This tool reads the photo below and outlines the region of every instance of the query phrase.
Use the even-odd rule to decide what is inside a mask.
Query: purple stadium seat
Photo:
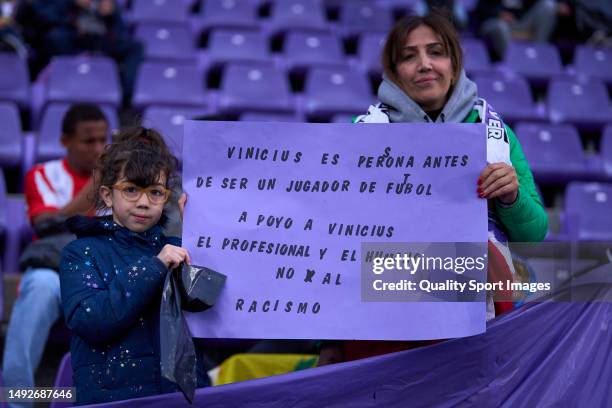
[[[182,151],[183,125],[185,120],[192,119],[201,115],[205,114],[204,109],[180,107],[163,107],[151,106],[146,109],[144,113],[142,122],[143,126],[154,128],[160,132],[169,147],[175,156],[180,160],[182,159]]]
[[[602,134],[601,143],[601,155],[603,163],[604,171],[606,175],[609,179],[612,179],[612,124],[609,124],[604,130]]]
[[[548,105],[550,120],[554,123],[572,123],[577,125],[582,128],[599,129],[607,122],[612,121],[612,106],[605,86],[601,80],[593,79],[588,81],[582,82],[570,79],[555,79],[550,82],[548,93]]]
[[[60,140],[61,136],[61,127],[63,118],[66,112],[69,108],[71,104],[57,103],[48,105],[45,110],[40,123],[38,137],[36,154],[34,160],[36,162],[42,162],[63,157],[66,155],[66,150],[62,145]],[[109,143],[110,141],[111,131],[119,128],[119,121],[115,109],[108,106],[100,106],[109,122]]]
[[[567,230],[572,239],[584,241],[608,241],[612,240],[612,211],[610,210],[612,206],[612,184],[592,183],[584,183],[577,182],[568,184],[565,194],[565,209]]]
[[[306,80],[305,93],[304,111],[309,118],[328,118],[337,113],[361,114],[372,103],[374,99],[371,93],[366,75],[344,69],[316,67],[311,70]]]
[[[27,108],[30,101],[30,85],[27,61],[20,59],[16,54],[10,53],[0,53],[0,72],[5,73],[0,75],[0,100],[12,101],[18,103],[20,107]]]
[[[67,387],[73,387],[73,375],[71,363],[71,353],[66,353],[63,357],[60,363],[55,379],[54,388]],[[52,401],[49,406],[49,408],[59,408],[70,407],[74,404],[70,403],[56,401]]]
[[[532,81],[536,83],[545,83],[555,76],[559,76],[563,74],[563,69],[558,49],[554,45],[546,43],[516,42],[511,42],[508,47],[502,65],[526,78],[528,81]]]
[[[589,178],[589,174],[587,166],[587,159],[583,151],[579,135],[575,127],[568,125],[560,125],[525,123],[518,123],[514,129],[519,138],[526,157],[529,162],[536,181],[543,183],[562,183]]]
[[[304,122],[303,118],[302,118],[295,114],[270,113],[254,112],[246,112],[240,115],[240,121],[265,122]]]
[[[358,45],[358,57],[366,72],[373,75],[380,75],[382,72],[381,55],[386,39],[386,33],[382,32],[366,32],[361,35]]]
[[[83,56],[73,57],[62,56],[53,58],[49,66],[49,74],[46,99],[47,102],[87,102],[119,106],[121,99],[121,88],[116,64],[112,59],[100,56]]]
[[[461,38],[461,45],[463,52],[463,59],[465,71],[469,74],[472,74],[480,72],[487,72],[492,70],[490,58],[486,46],[483,41],[475,38]]]
[[[506,77],[502,75],[493,75],[480,73],[473,76],[478,88],[479,95],[487,100],[496,111],[508,122],[513,122],[521,120],[534,120],[541,119],[536,110],[529,87],[525,79],[518,77]]]
[[[240,61],[259,62],[269,61],[271,57],[266,37],[260,30],[240,29],[216,29],[211,32],[207,49],[200,53],[200,64],[202,67],[223,65],[227,63]]]
[[[340,29],[345,36],[351,36],[371,31],[385,32],[390,29],[393,22],[391,12],[388,8],[378,6],[367,0],[356,0],[348,2],[344,2],[340,11],[340,20],[339,25]]]
[[[574,68],[578,74],[582,74],[604,80],[608,85],[612,85],[612,48],[597,48],[586,45],[580,45],[576,47],[574,57]]]
[[[174,25],[146,23],[147,24],[141,24],[137,27],[135,35],[145,46],[145,55],[148,60],[183,60],[194,61],[196,56],[195,53],[195,45],[193,36],[188,28]]]
[[[180,62],[169,63],[151,62],[146,62],[141,65],[137,80],[133,101],[133,105],[138,108],[143,108],[149,105],[173,105],[203,107],[205,104],[204,85],[203,78],[195,64]]]
[[[22,142],[21,121],[17,107],[13,103],[5,102],[0,102],[0,167],[14,167],[19,165],[21,161]]]
[[[288,80],[283,71],[276,68],[270,63],[253,64],[239,63],[232,63],[227,66],[224,71],[221,84],[221,92],[219,100],[219,110],[224,113],[237,114],[248,111],[269,112],[293,112],[294,106],[290,92]]]
[[[196,34],[204,30],[214,28],[256,28],[260,25],[257,20],[257,11],[255,2],[247,0],[206,0],[202,6],[201,13],[192,20],[192,26]]]
[[[55,380],[54,385],[55,388],[64,387],[69,387],[73,386],[72,370],[71,363],[71,353],[66,353],[61,360]]]
[[[334,65],[345,65],[346,63],[343,58],[343,54],[341,41],[332,33],[320,32],[296,31],[291,31],[286,34],[284,46],[284,55],[287,66],[291,69],[295,69],[302,70],[313,66]]]
[[[131,20],[137,23],[147,22],[186,23],[188,18],[189,10],[189,4],[184,1],[168,0],[133,0]]]
[[[274,0],[271,7],[271,17],[269,21],[270,27],[272,31],[281,31],[289,29],[310,28],[323,29],[327,27],[323,5],[320,0]]]

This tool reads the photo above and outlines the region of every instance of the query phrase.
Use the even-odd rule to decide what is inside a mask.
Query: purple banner
[[[347,407],[383,407],[387,408],[422,407],[572,407],[576,406],[609,407],[612,402],[612,327],[610,323],[612,314],[612,287],[610,283],[612,265],[606,265],[590,273],[583,286],[571,288],[581,299],[598,299],[607,301],[578,303],[564,302],[532,303],[489,322],[486,333],[472,337],[449,340],[430,346],[397,353],[233,384],[197,390],[193,407],[257,407],[261,408],[308,407],[342,408]],[[180,392],[106,404],[110,407],[139,407],[158,408],[190,406]]]
[[[228,280],[217,305],[205,313],[188,315],[188,322],[194,337],[217,338],[288,338],[410,340],[469,336],[485,331],[485,306],[483,302],[459,303],[409,303],[363,302],[361,296],[361,243],[373,242],[487,242],[486,201],[476,197],[476,179],[486,164],[485,128],[481,125],[451,124],[432,126],[420,124],[371,125],[186,121],[183,148],[183,187],[189,196],[183,227],[183,245],[189,250],[193,262],[227,274]]]

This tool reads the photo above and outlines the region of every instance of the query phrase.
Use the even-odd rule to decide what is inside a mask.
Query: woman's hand
[[[511,204],[515,202],[518,196],[518,192],[519,184],[515,169],[511,166],[505,163],[495,163],[487,165],[478,178],[478,191],[479,197],[489,199],[498,198],[503,204]]]
[[[167,268],[171,270],[177,267],[180,263],[184,261],[188,264],[192,263],[191,262],[189,255],[186,249],[172,245],[168,244],[165,245],[157,256]]]
[[[180,214],[181,221],[183,220],[184,208],[185,204],[187,200],[187,196],[186,193],[182,193],[181,196],[178,201],[178,205]]]

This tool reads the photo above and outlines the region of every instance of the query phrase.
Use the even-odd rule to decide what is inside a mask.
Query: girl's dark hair
[[[101,186],[112,187],[120,178],[124,178],[128,181],[140,187],[145,187],[159,183],[160,174],[166,175],[166,188],[173,188],[174,176],[178,162],[169,149],[160,133],[152,129],[141,127],[123,129],[115,138],[114,142],[106,147],[105,151],[99,158],[94,174],[95,190],[97,194]],[[104,209],[105,205],[98,194],[96,204],[96,209]]]
[[[418,16],[412,15],[404,17],[397,22],[387,36],[385,44],[382,53],[382,63],[385,75],[395,83],[399,85],[399,80],[397,76],[397,64],[401,61],[402,51],[409,35],[417,28],[424,25],[429,27],[441,38],[445,53],[450,56],[453,69],[453,83],[458,82],[463,65],[462,51],[457,32],[451,21],[443,12],[437,10],[426,16]]]

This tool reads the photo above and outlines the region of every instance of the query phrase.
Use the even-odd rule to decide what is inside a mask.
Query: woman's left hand
[[[498,198],[503,204],[511,204],[515,202],[518,196],[518,192],[519,184],[515,169],[511,166],[505,163],[494,163],[487,165],[480,175],[478,181],[479,186],[477,190],[479,197],[489,199]]]
[[[182,193],[181,196],[178,201],[178,205],[180,214],[181,221],[183,220],[184,208],[185,204],[187,200],[187,196],[186,193]]]

